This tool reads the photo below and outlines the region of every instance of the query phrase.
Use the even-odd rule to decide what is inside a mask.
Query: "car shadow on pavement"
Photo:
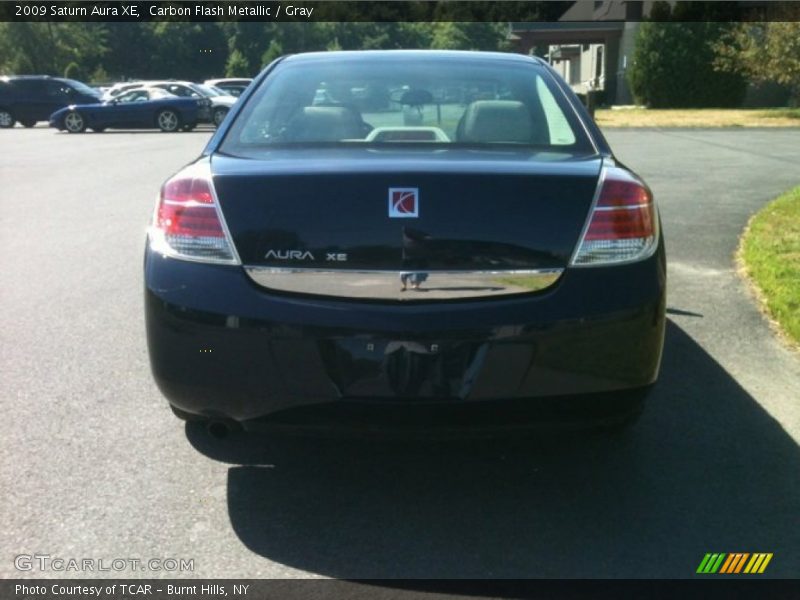
[[[729,374],[675,323],[669,321],[661,379],[642,418],[632,430],[621,434],[555,433],[508,440],[388,441],[247,435],[237,440],[214,441],[201,429],[187,425],[187,436],[196,449],[213,459],[234,464],[228,471],[228,506],[232,528],[246,547],[272,561],[323,576],[350,578],[692,577],[705,552],[774,552],[766,576],[796,577],[800,554],[795,518],[800,514],[800,452],[796,443]]]

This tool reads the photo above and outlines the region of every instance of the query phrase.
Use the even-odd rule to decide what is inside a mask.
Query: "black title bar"
[[[459,0],[361,0],[283,1],[173,0],[169,1],[147,0],[19,0],[0,1],[0,21],[15,22],[71,22],[215,21],[342,22],[431,22],[435,21],[490,22],[532,22],[553,20],[554,11],[560,15],[569,8],[571,2],[552,2],[501,0],[487,1]],[[691,10],[682,12],[681,21],[731,21],[800,20],[800,2],[739,2],[715,1],[711,2],[690,2]],[[637,11],[631,11],[628,20],[636,20]]]
[[[348,581],[324,579],[309,580],[155,579],[52,579],[0,580],[0,597],[4,600],[216,600],[305,600],[314,599],[339,600],[478,600],[491,598],[524,599],[595,600],[599,598],[645,598],[652,600],[694,599],[713,600],[718,598],[788,600],[800,597],[800,582],[794,581],[742,578],[700,578],[688,580],[367,580]]]

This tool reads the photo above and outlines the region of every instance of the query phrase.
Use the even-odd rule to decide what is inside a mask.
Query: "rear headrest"
[[[458,140],[464,142],[502,142],[531,143],[533,128],[530,114],[523,102],[508,100],[482,100],[471,103],[466,109],[458,128],[457,135]]]
[[[339,106],[308,106],[292,119],[287,129],[287,136],[289,140],[298,142],[309,141],[338,141],[343,139],[364,138],[363,122],[360,116],[352,108]]]

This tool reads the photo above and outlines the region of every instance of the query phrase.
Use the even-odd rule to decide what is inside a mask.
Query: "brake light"
[[[169,256],[191,260],[238,264],[231,242],[224,226],[214,194],[212,181],[207,169],[192,166],[179,173],[166,182],[162,187],[149,234],[150,243],[153,250]]]
[[[604,171],[598,196],[587,226],[572,261],[572,265],[601,265],[641,260],[650,256],[656,247],[658,239],[658,220],[651,192],[641,181],[625,170],[612,166]]]

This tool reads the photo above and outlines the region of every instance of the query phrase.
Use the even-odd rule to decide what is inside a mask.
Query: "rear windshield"
[[[235,156],[254,156],[265,148],[280,146],[423,144],[478,146],[516,145],[546,150],[585,152],[593,149],[575,114],[547,71],[535,65],[468,59],[424,60],[412,56],[405,60],[350,57],[346,60],[288,61],[279,65],[249,100],[233,124],[219,150]]]

